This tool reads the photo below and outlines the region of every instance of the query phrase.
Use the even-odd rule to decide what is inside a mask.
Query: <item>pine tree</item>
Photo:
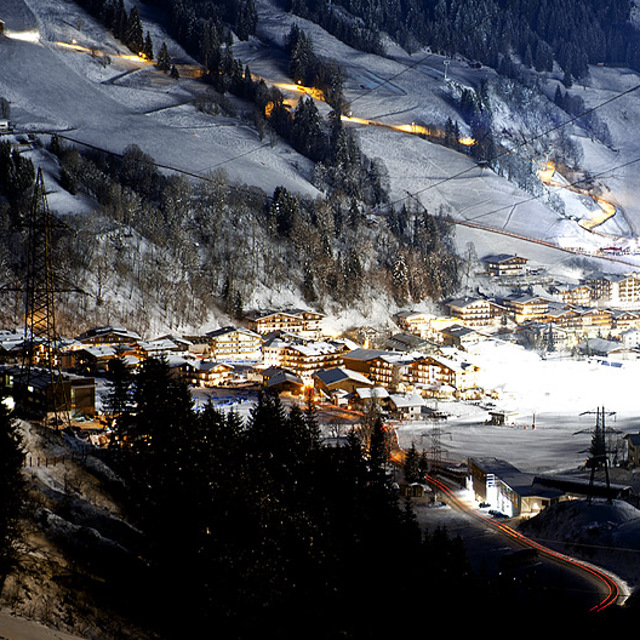
[[[128,17],[124,35],[124,42],[130,50],[139,55],[144,52],[144,41],[143,30],[139,11],[137,7],[133,7]]]
[[[149,31],[147,31],[144,44],[142,51],[147,59],[151,61],[154,57],[153,44],[151,36]]]
[[[403,467],[405,479],[408,483],[412,483],[421,481],[419,465],[420,460],[420,456],[416,448],[415,443],[412,442],[411,448],[407,451]]]
[[[156,63],[156,67],[162,71],[166,72],[170,72],[172,62],[168,52],[166,42],[163,42],[159,51]]]
[[[16,551],[16,545],[20,536],[20,518],[25,497],[25,488],[21,473],[24,456],[23,446],[16,422],[12,417],[8,408],[4,401],[0,401],[0,595],[8,575],[14,566],[17,558]]]
[[[109,386],[105,401],[105,412],[112,424],[113,434],[110,445],[115,446],[120,446],[131,422],[133,406],[132,386],[133,382],[133,375],[126,366],[123,357],[113,359],[110,363],[108,372]]]

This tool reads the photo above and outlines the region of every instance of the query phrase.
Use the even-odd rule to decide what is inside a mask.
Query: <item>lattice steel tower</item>
[[[48,205],[42,171],[38,170],[27,227],[27,261],[25,291],[24,347],[22,363],[21,380],[23,387],[23,407],[34,406],[34,402],[44,408],[45,423],[50,424],[52,417],[56,426],[66,426],[69,422],[69,391],[64,382],[60,367],[60,342],[56,326],[55,296],[56,288],[52,246],[52,229],[56,226]]]

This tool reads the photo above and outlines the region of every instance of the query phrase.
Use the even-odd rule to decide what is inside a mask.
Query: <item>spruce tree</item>
[[[19,433],[17,424],[4,401],[0,401],[0,595],[8,575],[14,567],[17,558],[16,547],[20,537],[20,517],[25,496],[25,487],[21,472],[24,456],[23,444]]]
[[[416,448],[415,443],[412,443],[411,448],[407,451],[403,466],[405,479],[409,483],[419,482],[421,479],[419,466],[420,456]]]
[[[147,59],[151,61],[154,57],[153,44],[151,36],[149,31],[147,31],[144,44],[142,51]]]
[[[159,51],[156,63],[156,67],[164,72],[169,72],[171,68],[171,58],[169,55],[167,47],[166,42],[163,42]]]
[[[139,11],[137,7],[133,7],[128,17],[124,37],[124,41],[128,48],[136,54],[140,54],[144,52],[144,41],[143,30]]]

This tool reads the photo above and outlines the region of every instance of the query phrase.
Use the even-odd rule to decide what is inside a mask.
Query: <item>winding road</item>
[[[614,576],[594,566],[553,550],[523,535],[504,523],[475,510],[469,508],[448,485],[432,476],[427,476],[427,482],[440,492],[445,501],[455,508],[464,512],[482,524],[507,537],[521,547],[535,549],[540,557],[581,576],[594,585],[594,602],[589,604],[589,612],[601,612],[614,605],[622,603],[626,596],[622,582]]]

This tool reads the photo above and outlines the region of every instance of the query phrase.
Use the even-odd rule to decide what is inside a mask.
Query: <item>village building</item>
[[[339,343],[313,341],[306,343],[289,343],[283,346],[279,366],[289,371],[300,378],[305,385],[313,385],[313,375],[319,370],[337,367],[341,365],[344,346]]]
[[[245,314],[244,321],[250,330],[258,334],[264,335],[279,331],[285,331],[299,334],[305,337],[316,339],[320,334],[320,323],[325,315],[308,310],[289,309],[280,311],[268,310],[254,310]]]
[[[409,358],[404,357],[400,354],[396,353],[390,353],[378,356],[371,361],[368,376],[375,385],[382,386],[390,390],[399,391],[403,389],[404,375]]]
[[[417,358],[406,364],[404,378],[408,386],[416,390],[420,389],[424,391],[424,395],[435,396],[439,388],[451,389],[460,392],[475,388],[477,384],[478,367],[465,361],[461,362],[438,355],[427,355]],[[445,395],[449,395],[448,391]]]
[[[594,290],[587,284],[582,284],[578,285],[564,285],[550,289],[551,294],[556,296],[565,304],[569,304],[579,306],[587,306],[591,305],[594,299]]]
[[[592,308],[586,309],[577,309],[577,314],[575,318],[576,328],[583,335],[595,336],[605,334],[612,328],[613,322],[613,314],[609,309]]]
[[[386,339],[384,346],[390,351],[405,352],[419,351],[424,352],[436,352],[439,348],[438,344],[432,341],[414,334],[408,333],[396,333]]]
[[[356,389],[366,387],[370,388],[374,385],[369,379],[362,374],[348,369],[344,367],[335,367],[335,368],[318,371],[313,376],[315,389],[320,393],[330,398],[334,396],[338,390],[351,394],[355,393]]]
[[[351,370],[364,374],[366,377],[371,378],[371,371],[372,363],[378,358],[382,356],[393,356],[395,352],[388,350],[360,348],[356,348],[342,354],[342,359],[343,365]]]
[[[190,386],[209,388],[223,386],[229,382],[233,376],[234,370],[233,365],[208,359],[197,359],[185,360],[183,368],[185,379]]]
[[[508,276],[520,276],[526,274],[526,266],[528,261],[526,258],[515,255],[502,253],[504,254],[489,255],[482,259],[485,265],[488,275],[497,277]]]
[[[535,515],[548,506],[561,500],[564,494],[561,490],[534,484],[535,476],[523,473],[506,461],[495,458],[468,458],[468,488],[472,490],[479,502],[489,504],[492,508],[508,517],[514,517],[524,515]]]
[[[243,328],[238,328],[229,326],[206,333],[206,337],[209,342],[209,356],[218,362],[233,363],[256,363],[262,361],[262,349],[263,339],[261,335],[253,331]]]
[[[640,433],[635,434],[626,434],[624,437],[627,443],[627,464],[632,467],[636,467],[640,466]]]
[[[424,399],[420,395],[413,393],[405,394],[389,394],[389,406],[391,417],[402,420],[414,420],[420,418],[425,404]]]
[[[469,327],[479,327],[491,325],[496,323],[502,315],[504,311],[500,306],[493,302],[482,298],[474,298],[466,296],[449,301],[446,306],[448,307],[449,313],[455,321]]]
[[[486,339],[486,336],[485,336],[474,329],[463,325],[454,324],[441,330],[440,334],[442,343],[447,346],[458,347],[456,348],[464,349],[468,346]]]
[[[385,387],[377,386],[372,387],[361,387],[357,388],[353,395],[352,400],[354,408],[365,411],[370,409],[372,405],[377,405],[380,410],[384,411],[388,408],[390,393]]]
[[[157,338],[151,342],[155,342],[170,341],[176,347],[172,351],[189,352],[194,346],[194,342],[190,339],[183,336],[172,334],[166,334],[168,335],[161,336]]]
[[[579,345],[581,352],[588,356],[599,357],[602,364],[608,364],[611,366],[621,366],[620,360],[636,360],[640,354],[636,348],[626,346],[619,341],[615,341],[597,337],[587,339]]]
[[[304,392],[305,383],[302,378],[289,371],[283,369],[279,369],[264,380],[264,387],[269,391],[275,393],[289,393],[293,395],[300,395]]]
[[[136,351],[143,359],[150,358],[158,358],[183,351],[180,345],[169,338],[160,338],[150,341],[146,341],[142,340],[138,341]]]
[[[27,381],[26,373],[17,367],[5,367],[0,370],[3,392],[8,395],[20,400],[28,413],[45,416],[52,416],[56,411],[68,413],[71,418],[84,417],[93,417],[96,412],[95,400],[96,396],[95,381],[93,377],[86,377],[65,372],[61,374],[54,374],[53,379],[50,370],[40,369],[32,369]]]
[[[621,333],[627,330],[634,329],[640,329],[640,312],[625,310],[612,310],[612,328],[616,330],[617,333]]]
[[[74,357],[74,368],[76,372],[85,375],[105,375],[108,370],[110,361],[118,357],[118,351],[114,346],[107,344],[98,344],[96,345],[88,345],[72,352]]]
[[[631,328],[619,334],[620,341],[625,347],[635,349],[640,348],[640,329],[636,328]]]
[[[4,364],[15,364],[19,363],[22,357],[24,346],[24,333],[21,331],[16,331],[2,330],[0,333],[0,362]]]
[[[581,326],[581,322],[578,316],[578,312],[575,307],[570,306],[560,303],[555,303],[551,302],[548,307],[547,312],[543,321],[548,323],[553,324],[566,330],[575,330]]]
[[[594,290],[594,299],[614,305],[634,305],[640,303],[640,278],[637,274],[633,273],[631,274],[621,275],[601,274],[593,275],[587,280],[587,284]]]
[[[488,412],[490,417],[486,424],[497,426],[514,426],[519,413],[516,411],[500,409],[496,409]]]
[[[521,324],[528,321],[535,321],[544,320],[549,308],[549,300],[543,297],[529,294],[513,294],[503,298],[503,302],[508,311],[513,317],[517,324]]]
[[[77,341],[84,344],[92,344],[94,345],[103,344],[129,346],[135,353],[135,348],[142,339],[140,335],[123,327],[104,326],[102,327],[95,327],[88,330],[76,338]]]
[[[573,329],[567,328],[553,322],[528,322],[519,327],[518,332],[519,341],[523,346],[550,351],[564,351],[569,350],[576,346],[578,342],[577,335]]]
[[[431,313],[410,311],[401,311],[395,315],[395,321],[402,330],[421,337],[426,337],[430,334],[431,328],[431,322],[435,319],[435,315]]]
[[[411,311],[401,311],[394,316],[395,321],[402,331],[429,340],[436,340],[440,330],[452,322],[451,318],[436,315],[431,313]]]

